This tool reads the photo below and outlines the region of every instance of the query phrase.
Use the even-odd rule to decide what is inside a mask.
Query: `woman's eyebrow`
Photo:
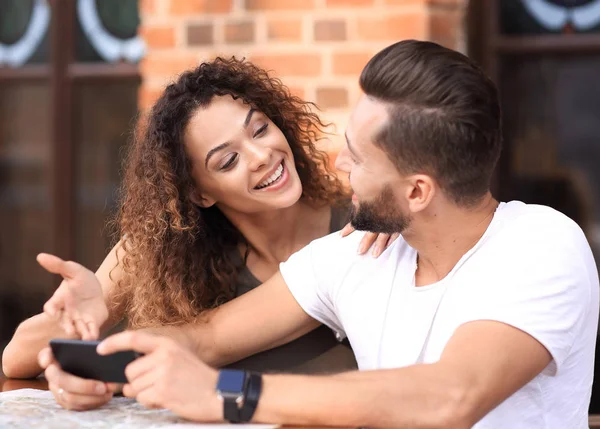
[[[225,142],[211,149],[208,153],[205,162],[205,168],[208,168],[208,163],[211,157],[218,152],[228,147],[232,143],[228,142]]]
[[[228,141],[217,146],[209,151],[206,158],[205,163],[205,168],[208,168],[208,163],[211,157],[218,152],[228,147],[230,144]],[[250,108],[248,112],[244,121],[243,127],[246,128],[250,122],[253,115],[256,110],[257,109],[251,108]]]

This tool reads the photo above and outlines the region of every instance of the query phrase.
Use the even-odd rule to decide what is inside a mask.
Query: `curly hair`
[[[207,107],[215,96],[228,95],[241,100],[265,114],[282,131],[290,146],[303,189],[301,199],[312,205],[335,205],[346,197],[345,189],[328,165],[328,156],[314,145],[327,127],[313,111],[314,104],[291,95],[289,89],[262,69],[242,59],[218,57],[180,75],[176,82],[168,85],[149,113],[142,132],[136,134],[125,160],[125,169],[120,194],[120,208],[113,223],[125,254],[119,257],[123,273],[117,281],[110,305],[124,314],[130,327],[135,328],[184,323],[194,320],[205,310],[226,302],[235,296],[234,283],[242,265],[233,257],[238,245],[247,241],[217,207],[201,208],[190,199],[196,187],[191,175],[191,162],[184,149],[183,137],[189,121],[198,108]]]

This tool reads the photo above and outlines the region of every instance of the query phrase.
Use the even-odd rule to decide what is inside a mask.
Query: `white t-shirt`
[[[578,429],[588,427],[587,415],[593,378],[595,345],[599,310],[599,285],[597,268],[588,243],[577,223],[549,207],[514,202],[500,204],[489,227],[478,243],[464,256],[444,279],[432,285],[415,288],[414,277],[417,253],[400,237],[378,258],[357,255],[356,250],[363,234],[355,233],[343,239],[335,233],[315,241],[280,266],[281,273],[295,298],[309,315],[349,338],[361,370],[399,367],[420,363],[432,363],[438,361],[453,332],[464,323],[476,320],[495,320],[514,326],[534,337],[548,349],[554,359],[543,372],[484,417],[474,428]]]

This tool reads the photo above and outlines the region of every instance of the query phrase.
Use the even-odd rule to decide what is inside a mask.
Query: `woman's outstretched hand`
[[[76,335],[85,340],[94,340],[98,338],[100,328],[108,318],[108,310],[103,295],[101,286],[95,274],[81,265],[71,261],[65,261],[55,256],[42,253],[37,256],[38,263],[49,272],[63,276],[63,281],[53,295],[44,305],[44,313],[58,322],[68,335]]]
[[[382,254],[385,249],[399,237],[400,233],[388,234],[367,232],[362,239],[359,245],[358,252],[360,254],[365,254],[370,248],[372,256],[376,258]],[[341,236],[344,237],[355,231],[355,228],[349,222],[340,232]]]

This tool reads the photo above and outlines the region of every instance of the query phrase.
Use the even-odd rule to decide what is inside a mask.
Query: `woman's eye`
[[[253,137],[256,138],[256,137],[264,134],[268,126],[268,123],[266,123],[262,126],[254,133]]]
[[[238,155],[236,154],[235,154],[230,157],[227,160],[221,167],[220,169],[223,170],[225,170],[231,167],[237,159]]]

